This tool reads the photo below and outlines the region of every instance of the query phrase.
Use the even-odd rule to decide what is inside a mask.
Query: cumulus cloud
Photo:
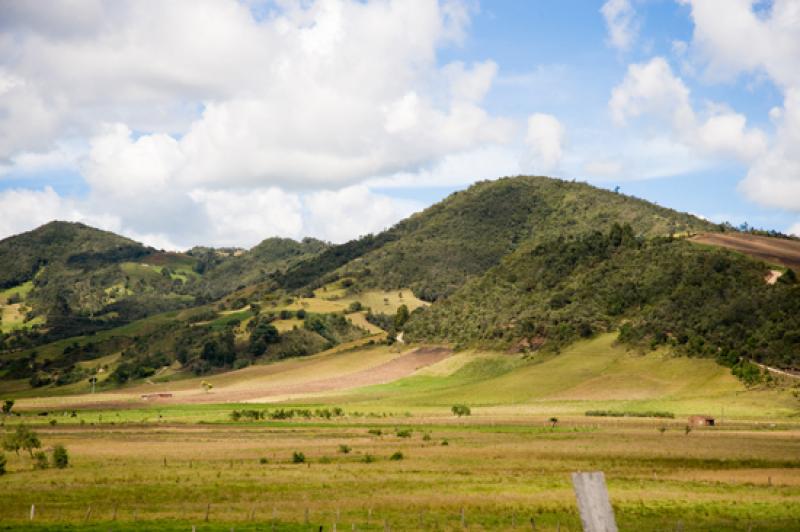
[[[632,119],[644,119],[646,125],[650,125],[657,134],[661,132],[661,126],[666,125],[673,139],[697,152],[699,156],[733,156],[745,162],[752,161],[765,152],[768,138],[760,129],[747,127],[746,117],[723,106],[714,104],[708,105],[702,116],[698,116],[690,100],[690,91],[682,80],[673,73],[665,58],[655,57],[646,63],[630,65],[623,81],[613,89],[609,104],[610,113],[617,125],[625,125]]]
[[[535,113],[528,118],[527,131],[525,141],[529,149],[530,160],[527,164],[536,171],[540,170],[542,174],[550,172],[558,168],[563,156],[563,147],[565,136],[565,128],[555,116],[541,113]]]
[[[747,196],[764,205],[800,211],[800,89],[790,89],[786,95],[784,107],[779,117],[778,128],[775,139],[768,152],[758,159],[750,168],[745,179],[740,184],[740,188]]]
[[[475,4],[467,0],[322,0],[266,4],[256,17],[247,2],[232,0],[177,0],[158,7],[130,0],[116,2],[88,1],[78,10],[67,0],[49,0],[45,8],[20,2],[0,4],[0,135],[0,175],[60,166],[79,169],[90,189],[87,197],[60,203],[80,206],[80,216],[112,212],[117,227],[151,241],[180,245],[200,242],[249,245],[271,234],[301,237],[306,230],[337,241],[385,226],[409,211],[410,204],[372,193],[356,184],[377,176],[417,175],[456,155],[508,142],[515,130],[511,121],[489,114],[481,104],[496,79],[498,67],[493,61],[439,63],[438,49],[463,41]],[[358,224],[355,217],[334,218],[356,209],[364,209],[366,222]],[[325,208],[325,201],[341,201],[348,209]]]
[[[288,6],[259,21],[239,1],[172,1],[157,11],[139,2],[98,3],[96,20],[76,21],[84,14],[57,7],[56,22],[46,22],[23,5],[12,8],[4,34],[16,37],[0,40],[0,56],[7,58],[3,100],[12,116],[0,125],[0,156],[8,156],[31,143],[29,136],[36,136],[43,143],[75,130],[100,136],[91,142],[102,143],[109,132],[96,130],[101,120],[144,133],[127,150],[112,145],[99,167],[119,153],[122,165],[170,170],[169,179],[192,184],[276,184],[299,186],[350,182],[419,165],[448,153],[507,138],[508,123],[489,116],[479,105],[495,77],[497,67],[491,61],[469,65],[458,63],[437,67],[436,48],[457,36],[470,17],[457,3],[422,0],[360,3],[352,0],[325,0]],[[91,26],[85,34],[59,31],[74,24]],[[14,134],[22,124],[35,123],[30,135]],[[105,182],[128,181],[128,176],[110,172]],[[186,113],[191,106],[204,108],[200,117]]]
[[[751,0],[681,0],[690,6],[695,27],[691,46],[700,63],[704,65],[706,75],[713,79],[731,79],[744,73],[768,76],[784,94],[784,108],[773,108],[769,115],[775,123],[776,132],[767,149],[753,150],[757,153],[740,188],[747,196],[764,205],[800,211],[800,67],[800,4],[795,0],[777,0],[764,7]],[[738,131],[725,141],[729,144],[743,131],[743,120],[725,126],[727,132]]]
[[[775,0],[765,8],[753,0],[679,0],[691,8],[691,15],[695,25],[692,46],[700,59],[707,64],[707,74],[719,79],[730,78],[744,72],[762,71],[779,84],[786,87],[800,87],[800,71],[797,67],[800,62],[800,6],[796,0]]]
[[[639,31],[639,24],[636,19],[635,11],[632,6],[630,0],[607,0],[600,10],[605,20],[609,33],[608,38],[610,45],[620,50],[625,51],[629,49],[636,39]]]
[[[322,190],[309,194],[304,200],[305,207],[309,213],[309,232],[334,242],[343,242],[354,236],[377,232],[387,228],[400,220],[421,209],[422,205],[413,201],[393,199],[387,196],[371,192],[365,185],[350,186],[337,191]]]

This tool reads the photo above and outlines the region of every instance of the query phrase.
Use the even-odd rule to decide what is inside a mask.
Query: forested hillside
[[[465,191],[457,192],[441,202],[403,221],[389,231],[394,237],[378,248],[369,250],[357,260],[352,260],[337,272],[342,276],[354,276],[363,285],[391,289],[407,286],[412,288],[418,297],[431,301],[455,292],[466,280],[483,273],[500,262],[501,258],[519,248],[530,248],[555,237],[575,235],[592,230],[607,231],[615,223],[628,223],[639,236],[664,236],[675,233],[717,230],[716,226],[693,216],[657,206],[639,199],[596,188],[586,184],[541,177],[521,176],[477,183]]]
[[[772,286],[765,282],[768,265],[735,252],[698,246],[684,239],[640,237],[629,225],[615,225],[606,233],[594,231],[575,236],[559,237],[513,253],[485,275],[470,282],[446,300],[414,314],[406,327],[407,338],[419,340],[449,340],[465,345],[487,345],[505,349],[557,349],[577,339],[619,329],[621,341],[653,348],[668,343],[690,355],[716,358],[723,363],[735,366],[742,357],[782,367],[798,367],[800,360],[800,289],[791,270]]]

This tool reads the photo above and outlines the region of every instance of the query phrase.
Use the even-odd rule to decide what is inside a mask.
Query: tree
[[[552,417],[550,418],[549,419],[549,423],[550,421],[552,427],[555,428],[559,421],[557,417]]]
[[[52,462],[53,466],[59,469],[63,469],[68,467],[69,462],[69,458],[68,453],[66,449],[63,445],[59,444],[54,447],[52,455]]]
[[[34,469],[41,470],[49,468],[49,461],[46,454],[42,451],[38,451],[32,456],[34,459],[34,463],[33,465]]]
[[[41,449],[41,442],[37,434],[26,426],[21,424],[17,426],[17,428],[15,436],[19,444],[21,449],[28,451],[32,459],[34,449]]]
[[[209,393],[212,388],[213,390],[213,385],[209,382],[204,380],[203,382],[202,380],[201,386],[207,394],[208,393]]]
[[[471,415],[471,409],[466,405],[455,405],[451,408],[451,412],[458,417],[467,416]]]
[[[17,439],[15,434],[9,433],[5,435],[3,442],[3,449],[10,452],[14,452],[19,456],[20,445]]]
[[[2,407],[2,411],[5,416],[10,415],[11,412],[16,401],[12,400],[5,400]]]
[[[402,328],[408,320],[410,315],[408,308],[405,304],[399,306],[395,316],[395,328],[398,330],[402,330]]]

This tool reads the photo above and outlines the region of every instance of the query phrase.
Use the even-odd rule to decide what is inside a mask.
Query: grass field
[[[179,529],[218,530],[256,530],[274,522],[279,530],[316,530],[318,526],[382,530],[461,529],[461,508],[468,529],[529,529],[532,517],[538,530],[580,530],[569,475],[574,470],[604,470],[620,530],[768,530],[792,530],[800,518],[800,439],[796,430],[756,430],[743,426],[696,430],[687,435],[677,427],[661,434],[653,421],[562,420],[555,429],[544,419],[508,420],[501,417],[457,420],[442,412],[438,416],[369,418],[348,417],[331,420],[221,424],[113,424],[111,412],[92,425],[46,427],[39,430],[46,448],[60,442],[70,450],[72,463],[68,469],[33,471],[28,457],[9,456],[9,472],[0,482],[0,520],[7,529],[28,526],[31,503],[37,505],[34,523],[45,529],[69,523],[82,527],[94,525],[97,530]],[[307,463],[292,463],[293,452],[303,452]],[[352,449],[346,455],[340,451],[341,444]],[[389,459],[400,451],[402,460]],[[380,428],[382,435],[368,433]]]
[[[61,442],[70,450],[72,462],[67,470],[33,470],[30,458],[8,454],[8,474],[0,479],[0,529],[63,530],[67,525],[90,530],[265,530],[349,529],[454,530],[464,527],[474,530],[531,530],[530,518],[539,530],[580,530],[569,473],[588,470],[604,470],[620,530],[796,530],[800,517],[800,406],[791,384],[747,388],[713,361],[675,357],[664,351],[636,353],[615,344],[613,335],[604,335],[549,356],[467,351],[454,354],[405,346],[343,345],[319,355],[282,361],[203,378],[215,384],[211,393],[202,392],[199,379],[124,388],[117,392],[81,396],[19,399],[15,408],[23,415],[5,419],[6,431],[22,421],[39,431],[45,449]],[[231,422],[232,410],[327,409],[342,407],[345,415],[328,419],[313,413],[307,418]],[[594,409],[634,413],[665,410],[676,417],[588,417],[584,412]],[[719,426],[685,429],[690,414],[715,415]],[[173,399],[144,403],[139,393],[171,391]],[[455,418],[449,408],[458,402],[471,406],[472,416]],[[304,453],[305,463],[292,463],[294,452]],[[415,357],[437,352],[422,365]],[[29,520],[31,503],[37,505],[33,524]]]

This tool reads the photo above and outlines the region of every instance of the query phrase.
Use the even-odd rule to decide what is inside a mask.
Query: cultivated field
[[[800,240],[795,240],[738,233],[707,233],[690,238],[693,242],[729,248],[771,263],[795,269],[800,268]]]

